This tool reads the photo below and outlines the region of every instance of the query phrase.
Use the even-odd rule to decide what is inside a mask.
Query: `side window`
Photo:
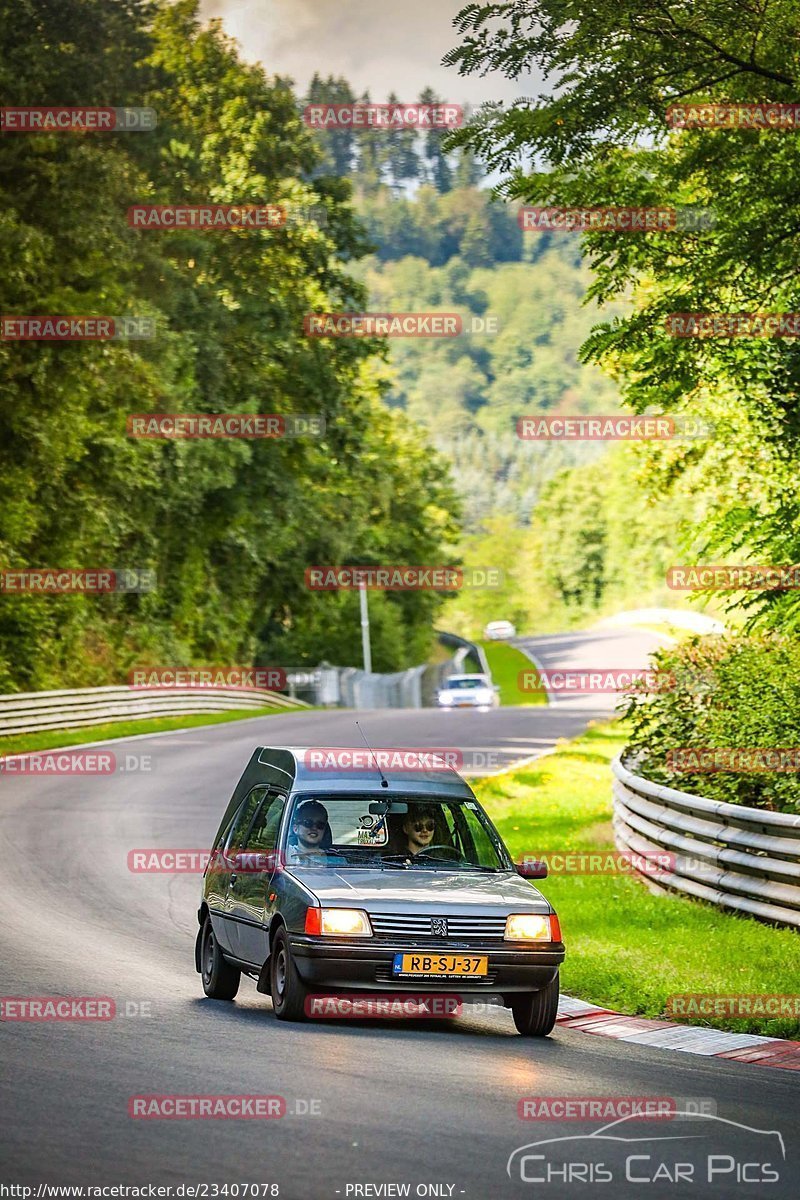
[[[225,843],[223,854],[229,856],[236,853],[242,846],[254,816],[267,791],[266,785],[259,785],[252,789],[239,808]]]
[[[452,842],[466,860],[477,866],[494,867],[499,866],[497,852],[487,831],[481,822],[476,812],[461,804],[445,809],[448,827]]]
[[[276,792],[268,793],[254,817],[243,849],[250,851],[257,851],[261,852],[274,850],[277,844],[278,834],[286,798],[284,794]]]
[[[496,868],[501,865],[497,849],[492,840],[489,833],[480,819],[477,812],[465,806],[463,811],[465,841],[470,842],[472,861],[481,866]]]

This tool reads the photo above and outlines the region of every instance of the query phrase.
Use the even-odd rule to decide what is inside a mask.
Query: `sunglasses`
[[[310,829],[324,830],[326,826],[327,822],[323,820],[317,821],[306,819],[300,819],[297,823],[303,827]]]
[[[414,822],[413,821],[412,826],[415,831],[428,831],[433,832],[435,828],[435,823],[432,821]]]

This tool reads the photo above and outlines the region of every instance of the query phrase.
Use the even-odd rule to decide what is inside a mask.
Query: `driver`
[[[297,809],[292,820],[292,834],[287,851],[287,861],[294,864],[311,865],[327,865],[327,852],[324,844],[326,834],[329,830],[327,809],[318,801],[310,800],[302,803]]]
[[[435,842],[436,817],[437,813],[436,805],[409,805],[409,810],[402,824],[402,829],[407,843],[404,848],[412,856],[422,853]]]

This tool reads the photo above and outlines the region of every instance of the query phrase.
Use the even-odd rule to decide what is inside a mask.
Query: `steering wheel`
[[[447,852],[452,859],[462,861],[467,861],[465,857],[454,846],[447,844],[432,844],[410,857],[422,857],[430,853],[431,850],[442,850]]]

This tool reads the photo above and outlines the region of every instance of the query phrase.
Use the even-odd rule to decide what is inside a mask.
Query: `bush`
[[[644,684],[628,695],[626,713],[634,729],[628,753],[637,757],[637,769],[650,779],[685,791],[720,801],[800,814],[800,787],[796,762],[791,770],[791,758],[800,755],[800,640],[776,635],[756,637],[736,636],[695,638],[674,649],[657,652],[654,658],[657,669],[669,675],[669,685],[646,690]],[[790,769],[775,770],[753,769],[758,760],[752,752],[772,748],[793,751],[787,758]],[[716,770],[698,769],[701,755],[675,755],[682,750],[717,750]],[[744,752],[754,758],[749,767],[731,760],[730,751]],[[728,769],[718,769],[725,761]]]

